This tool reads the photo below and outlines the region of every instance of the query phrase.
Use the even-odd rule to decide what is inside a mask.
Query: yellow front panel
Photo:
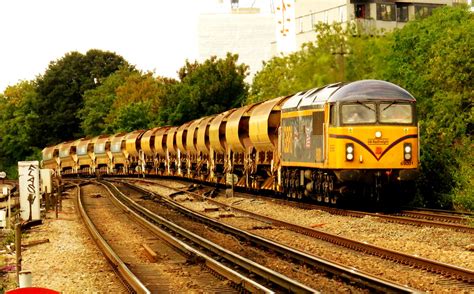
[[[373,126],[334,127],[328,129],[328,159],[326,167],[333,169],[406,169],[418,167],[418,132],[417,127],[413,126]],[[412,160],[408,161],[404,161],[404,143],[412,143]],[[346,144],[351,142],[354,146],[354,158],[351,162],[346,160]],[[381,132],[381,137],[377,139],[375,134],[377,131]]]

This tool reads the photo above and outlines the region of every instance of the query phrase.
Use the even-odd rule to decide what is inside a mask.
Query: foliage
[[[335,82],[342,79],[340,68],[343,64],[344,56],[347,52],[346,43],[346,33],[340,24],[329,25],[320,22],[315,28],[318,36],[317,42],[304,44],[302,49],[286,56],[278,56],[263,64],[263,69],[256,74],[253,81],[251,91],[247,103],[252,103],[269,99],[307,89]]]
[[[94,89],[88,90],[83,95],[84,104],[83,108],[78,111],[78,116],[81,122],[81,129],[86,135],[96,136],[104,133],[110,123],[110,119],[107,118],[116,99],[116,89],[120,86],[124,84],[127,77],[132,74],[133,69],[124,67],[123,67],[102,81],[100,85]]]
[[[392,45],[386,57],[387,63],[386,70],[381,74],[384,78],[400,85],[410,91],[417,99],[422,139],[421,176],[419,185],[420,193],[424,196],[425,204],[449,207],[453,201],[459,205],[459,200],[471,198],[464,205],[472,208],[472,180],[467,170],[472,170],[472,99],[474,91],[472,78],[474,49],[474,16],[464,7],[445,7],[435,10],[431,17],[410,22],[402,29],[394,32]]]
[[[162,101],[160,113],[160,122],[163,124],[178,125],[197,118],[222,112],[228,109],[240,106],[246,98],[248,87],[244,81],[248,70],[248,66],[241,64],[237,64],[238,56],[228,53],[225,59],[219,59],[214,56],[208,59],[201,64],[197,62],[191,63],[187,60],[184,67],[179,70],[179,74],[180,82],[168,89],[167,97]]]
[[[150,124],[152,120],[151,113],[152,106],[152,102],[150,101],[141,101],[134,103],[127,104],[120,108],[117,112],[113,124],[109,126],[110,130],[109,133],[122,132],[130,132],[135,130],[146,129],[150,128]]]
[[[15,167],[18,160],[24,160],[39,149],[34,147],[31,141],[31,133],[36,131],[35,121],[37,117],[30,110],[36,97],[35,84],[32,82],[23,81],[14,86],[8,87],[0,99],[0,124],[3,128],[0,128],[0,170],[6,171],[8,176],[11,177],[16,175]]]
[[[114,53],[97,50],[90,50],[84,55],[78,52],[72,52],[67,54],[62,58],[56,61],[50,63],[49,67],[43,75],[37,78],[37,96],[31,108],[36,117],[35,122],[35,132],[31,134],[32,138],[32,144],[35,146],[45,146],[68,140],[82,136],[83,134],[80,128],[80,121],[76,114],[83,106],[83,101],[82,96],[85,91],[96,88],[101,81],[114,72],[121,66],[126,66],[127,62],[120,56]]]
[[[352,81],[364,79],[377,79],[381,78],[381,73],[385,70],[386,64],[386,57],[389,51],[392,39],[390,34],[386,34],[379,31],[374,28],[354,24],[348,27],[346,44],[347,48],[347,53],[345,61],[345,81]]]

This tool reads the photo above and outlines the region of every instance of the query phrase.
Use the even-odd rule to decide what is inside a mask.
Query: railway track
[[[415,256],[406,254],[392,250],[387,249],[349,239],[336,235],[324,232],[316,229],[304,227],[271,218],[240,209],[206,198],[206,201],[218,206],[230,210],[247,215],[251,217],[272,225],[283,227],[296,232],[319,239],[348,248],[386,259],[392,260],[399,263],[422,269],[448,277],[466,282],[471,285],[474,281],[474,272],[468,269]],[[158,185],[184,193],[190,194],[201,199],[204,197],[201,194],[171,187],[155,182],[151,182],[155,185]],[[308,209],[315,206],[297,202],[296,206]],[[334,208],[327,208],[331,210],[335,210]],[[358,214],[360,212],[354,212]]]
[[[464,226],[469,226],[470,218],[472,223],[474,220],[474,214],[470,213],[458,213],[451,211],[438,210],[424,209],[412,209],[408,210],[401,210],[398,214],[402,216],[406,216],[411,218],[415,218],[431,220],[439,222],[443,222],[460,224]]]
[[[289,265],[295,268],[302,267],[297,264],[303,264],[302,268],[313,268],[318,271],[323,271],[326,275],[346,281],[348,285],[355,284],[365,289],[369,289],[372,291],[395,292],[412,292],[416,290],[385,280],[355,269],[346,267],[340,264],[334,263],[269,240],[263,238],[242,230],[229,226],[179,205],[173,201],[135,186],[130,185],[131,188],[140,191],[143,197],[165,202],[170,206],[179,211],[187,217],[192,217],[194,223],[204,223],[207,227],[211,227],[215,230],[220,231],[224,231],[228,234],[235,235],[235,238],[239,238],[244,242],[249,242],[258,248],[265,248],[280,255],[297,261],[296,265]],[[309,272],[311,279],[315,279],[321,274]],[[327,289],[335,290],[331,287]],[[323,284],[328,282],[319,282]],[[123,184],[129,185],[127,182]]]
[[[150,226],[146,229],[130,222],[129,215],[133,214],[130,210],[124,211],[126,207],[113,197],[104,196],[108,188],[101,187],[103,192],[96,193],[90,197],[78,196],[80,211],[94,239],[112,264],[131,292],[142,293],[178,292],[194,288],[212,293],[237,293],[243,290],[271,293],[269,289],[244,277],[219,263],[211,260],[201,253],[181,241],[158,229],[154,226]],[[160,262],[144,262],[142,251],[139,245],[130,243],[130,235],[132,231],[135,236],[140,236],[148,254],[164,260]],[[111,224],[104,215],[112,215],[121,219],[119,223],[114,223],[111,229]],[[226,276],[231,282],[221,281],[220,275]],[[180,283],[184,283],[185,288],[176,288]],[[146,221],[140,220],[141,225],[147,225]],[[209,270],[201,269],[204,263]],[[118,231],[125,231],[127,234],[119,234]],[[110,210],[108,214],[103,211]],[[154,235],[159,237],[149,237]]]
[[[181,214],[175,212],[171,213],[170,208],[166,211],[160,210],[167,217],[165,218],[150,210],[140,205],[129,196],[125,196],[119,188],[115,187],[110,182],[104,182],[112,193],[120,198],[120,199],[128,208],[130,213],[141,215],[150,222],[171,234],[177,239],[185,241],[190,249],[190,243],[193,248],[198,248],[200,253],[198,254],[194,252],[198,259],[202,258],[206,258],[206,265],[211,264],[215,271],[220,273],[232,281],[236,281],[246,289],[252,292],[284,292],[313,293],[317,291],[288,277],[259,264],[241,255],[228,250],[206,237],[199,236],[198,232],[210,231],[204,226],[197,227],[193,220],[184,220]],[[222,264],[216,269],[215,263]],[[160,208],[165,208],[159,203]],[[172,221],[165,219],[170,217]],[[230,274],[239,276],[235,277]]]
[[[373,213],[369,212],[343,209],[315,204],[276,198],[272,197],[273,202],[302,209],[314,210],[319,210],[327,212],[334,215],[346,216],[358,218],[362,218],[367,216],[374,217],[387,222],[394,223],[417,226],[438,227],[457,231],[461,232],[474,233],[474,226],[472,225],[474,218],[474,214],[470,213],[463,213],[451,212],[443,210],[417,209],[403,210],[397,213],[390,214],[384,213]],[[245,193],[235,192],[234,195],[240,197],[247,198],[268,200],[268,197]],[[134,181],[148,182],[145,180],[130,179]],[[206,193],[215,188],[208,187]],[[179,181],[189,185],[189,182]]]
[[[352,217],[361,218],[368,216],[377,218],[383,221],[394,223],[417,226],[438,227],[448,229],[450,229],[461,232],[474,233],[474,226],[470,225],[468,219],[464,216],[444,214],[438,214],[412,210],[404,210],[396,214],[376,213],[342,209],[331,207],[293,201],[282,199],[276,199],[272,198],[273,201],[298,208],[311,210],[314,209],[325,211],[334,215],[348,216]],[[251,197],[243,193],[236,193],[240,197]],[[264,199],[262,196],[256,196],[259,198]]]

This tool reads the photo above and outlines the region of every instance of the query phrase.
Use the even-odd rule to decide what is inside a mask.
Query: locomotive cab
[[[418,130],[415,104],[416,100],[405,90],[388,82],[378,81],[361,81],[349,84],[338,91],[328,100],[330,115],[328,133],[328,144],[329,150],[327,167],[334,171],[338,183],[342,183],[340,190],[344,190],[348,187],[354,192],[353,186],[361,186],[370,187],[370,195],[379,197],[381,187],[400,186],[404,182],[416,180],[419,156],[418,151]]]

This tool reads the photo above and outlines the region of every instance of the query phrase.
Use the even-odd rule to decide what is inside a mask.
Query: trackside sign
[[[40,220],[40,195],[39,191],[40,189],[39,185],[40,181],[39,179],[40,175],[39,170],[39,161],[22,161],[18,163],[19,178],[20,194],[20,199],[21,219],[27,221],[36,220]]]

